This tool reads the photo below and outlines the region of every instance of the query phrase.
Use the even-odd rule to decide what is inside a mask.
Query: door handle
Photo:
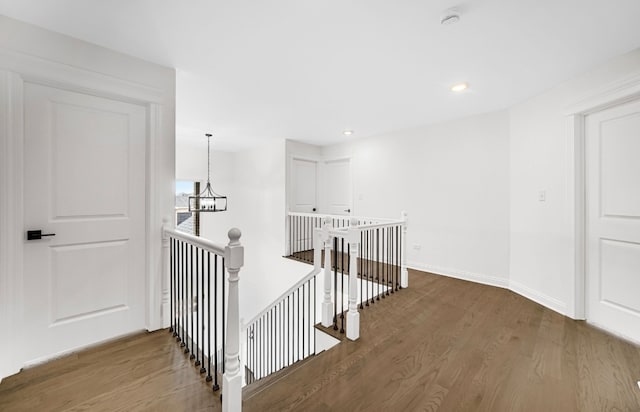
[[[312,211],[315,212],[316,210],[315,206],[313,209],[312,207]]]
[[[344,211],[348,213],[352,212],[351,211],[351,209],[345,209]]]
[[[41,230],[29,230],[31,231],[27,231],[27,240],[38,240],[43,238],[41,237],[55,236],[55,233],[43,234]]]

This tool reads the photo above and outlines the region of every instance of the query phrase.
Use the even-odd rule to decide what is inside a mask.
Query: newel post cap
[[[228,231],[229,242],[225,249],[225,257],[227,264],[228,269],[233,270],[239,270],[243,266],[244,262],[244,248],[241,244],[239,240],[241,236],[241,232],[238,228],[233,228]]]
[[[236,246],[240,245],[240,244],[239,240],[241,236],[241,232],[240,229],[236,228],[231,228],[228,232],[228,236],[230,240],[229,245],[230,246]]]

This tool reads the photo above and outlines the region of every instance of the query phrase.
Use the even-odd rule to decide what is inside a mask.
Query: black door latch
[[[55,236],[55,233],[46,234],[42,234],[42,230],[29,230],[31,231],[27,231],[27,240],[38,240],[43,238],[41,237],[54,236]]]

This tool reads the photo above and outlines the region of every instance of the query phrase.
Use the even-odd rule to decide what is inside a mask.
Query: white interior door
[[[352,184],[350,158],[324,162],[324,185],[323,196],[327,209],[327,213],[339,215],[350,215],[352,207]]]
[[[293,158],[291,171],[292,195],[291,212],[298,212],[311,213],[317,211],[317,170],[318,166],[316,161],[310,160]]]
[[[32,84],[25,84],[24,211],[25,230],[41,230],[45,234],[56,234],[37,240],[24,240],[24,305],[26,360],[37,361],[80,347],[144,328],[145,322],[145,176],[146,111],[144,107],[118,101]]]
[[[616,333],[640,342],[640,101],[636,101],[588,115],[586,119],[586,150],[587,258],[587,320]]]

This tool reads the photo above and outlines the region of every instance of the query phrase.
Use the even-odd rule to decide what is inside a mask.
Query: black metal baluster
[[[314,348],[313,352],[315,355],[316,351],[316,335],[315,326],[317,318],[317,312],[316,314],[317,306],[316,298],[317,294],[317,287],[316,276],[314,276],[313,281],[314,279],[313,305],[314,315],[313,320],[313,324],[312,331],[314,339]]]
[[[178,308],[177,310],[178,302],[178,298],[177,294],[178,288],[178,254],[178,241],[174,238],[172,238],[174,259],[173,260],[173,268],[172,266],[173,276],[172,274],[174,287],[173,294],[173,307],[172,314],[173,318],[172,321],[174,326],[173,331],[173,337],[177,336],[178,321],[177,318]]]
[[[402,233],[403,229],[402,224],[399,229],[400,230],[399,237],[399,266],[400,266],[399,270],[400,278],[402,275],[402,270],[401,268],[403,256],[402,257],[403,252],[402,245]],[[401,283],[398,287],[399,290],[402,289]]]
[[[309,279],[307,282],[307,293],[308,307],[307,316],[304,318],[307,319],[307,325],[305,326],[307,329],[307,335],[308,337],[307,342],[308,348],[307,346],[308,351],[307,352],[310,356],[311,350],[311,284]]]
[[[245,381],[246,384],[250,384],[251,376],[252,375],[248,372],[253,369],[251,368],[253,367],[251,361],[252,361],[251,357],[251,353],[250,338],[252,331],[252,326],[250,326],[247,330],[246,343],[247,353],[245,371],[246,378]]]
[[[187,251],[187,247],[186,242],[182,242],[182,247],[183,251],[182,258],[182,302],[181,306],[182,314],[182,330],[181,332],[182,336],[181,347],[185,347],[187,338],[186,331],[186,321],[187,311],[185,307],[186,301],[186,265],[187,257],[186,253]]]
[[[190,322],[190,335],[188,330],[187,332],[189,340],[187,342],[187,346],[185,350],[185,353],[191,352],[190,359],[192,359],[196,356],[193,353],[193,289],[193,245],[190,245],[189,259],[191,263],[189,267],[189,271],[188,290],[188,314]],[[186,326],[189,328],[189,325]]]
[[[387,263],[386,264],[386,269],[387,275],[385,283],[386,291],[386,295],[390,295],[389,287],[389,283],[390,283],[389,279],[391,272],[391,258],[390,253],[391,247],[390,228],[386,228],[387,239],[386,252]]]
[[[275,370],[275,343],[274,339],[275,335],[274,330],[274,309],[270,310],[271,314],[270,330],[269,332],[271,336],[270,354],[271,362],[271,368],[270,373],[273,373]]]
[[[218,305],[218,293],[217,289],[218,285],[218,256],[214,254],[214,293],[213,297],[214,307],[214,324],[213,328],[214,338],[214,383],[212,388],[215,391],[219,390],[218,377],[218,317],[217,313]],[[224,283],[224,272],[223,274],[223,285]]]
[[[201,323],[202,321],[201,332],[201,360],[202,364],[200,370],[201,374],[206,372],[206,368],[204,366],[205,362],[205,358],[204,354],[205,350],[205,296],[209,296],[209,292],[205,293],[204,289],[205,287],[205,259],[204,261],[205,253],[204,248],[200,256],[201,258],[201,279],[202,291],[201,300],[202,316]],[[207,319],[210,313],[206,312]]]
[[[393,291],[397,291],[396,287],[398,282],[397,263],[397,249],[398,245],[397,230],[397,225],[393,227],[393,260],[394,264],[393,266],[394,278],[392,286]]]
[[[341,326],[340,333],[344,333],[344,267],[345,269],[344,260],[345,255],[344,250],[344,238],[341,238],[341,293],[340,297],[341,305],[341,316],[340,314],[341,322]]]
[[[338,259],[337,250],[338,242],[337,237],[334,237],[334,248],[333,252],[334,256],[334,325],[333,329],[338,331],[337,320],[337,304],[338,296],[337,292],[338,278],[337,280],[338,272]]]
[[[298,360],[304,359],[304,332],[303,328],[304,316],[304,283],[298,290],[298,316],[299,342],[301,346],[299,351]],[[302,293],[299,291],[302,287]],[[300,339],[300,335],[302,335],[302,339]]]
[[[259,367],[259,379],[263,377],[264,370],[264,366],[263,343],[263,317],[261,316],[258,321],[258,334],[260,341],[258,347]]]
[[[373,230],[370,230],[370,257],[369,262],[370,270],[370,274],[371,282],[370,280],[371,292],[371,304],[375,304],[374,295],[374,282],[375,262],[374,257],[375,259],[374,249],[375,241],[373,236],[374,232]]]
[[[290,338],[291,334],[290,321],[290,298],[291,297],[287,296],[287,329],[286,327],[287,335],[287,364],[290,364],[290,360],[291,358],[290,354],[291,344]]]
[[[390,269],[391,277],[390,284],[391,294],[395,293],[394,287],[395,289],[395,226],[389,227],[390,233],[390,253],[389,251],[390,259]]]
[[[366,278],[367,282],[365,285],[365,293],[366,297],[365,302],[365,306],[369,306],[369,292],[370,264],[369,247],[370,249],[369,236],[369,230],[365,230],[365,244],[364,251],[366,256],[365,263]]]
[[[360,309],[363,309],[363,304],[362,302],[364,297],[363,290],[364,269],[363,252],[364,232],[360,232],[359,257],[359,268],[358,272],[360,276],[360,301],[361,299],[360,305]]]
[[[226,259],[222,258],[222,271],[221,275],[222,287],[222,300],[221,298],[222,306],[222,320],[221,318],[222,332],[221,337],[222,353],[221,357],[222,357],[222,372],[224,375],[225,369],[225,365],[226,361],[225,356],[226,341],[225,337],[226,329],[226,318],[225,314],[226,308],[226,295],[225,291],[226,285],[226,269],[225,260]]]
[[[383,300],[385,297],[387,266],[385,262],[385,258],[386,244],[386,228],[382,228],[382,262],[381,260],[382,266],[382,281],[381,285],[382,296]]]
[[[282,335],[283,331],[282,316],[283,316],[282,301],[277,303],[278,311],[278,343],[279,341],[278,350],[278,369],[282,369],[284,367],[283,362],[283,342]]]
[[[169,266],[170,274],[170,310],[171,322],[169,330],[170,334],[174,331],[173,316],[173,293],[174,283],[173,278],[174,272],[173,267],[174,257],[173,242],[173,238],[169,237],[169,244],[170,262]]]
[[[380,300],[380,279],[381,281],[380,272],[380,245],[379,241],[380,239],[379,232],[379,228],[377,228],[376,231],[376,258],[377,274],[376,278],[377,282],[377,293],[376,300]]]
[[[211,371],[211,284],[211,266],[210,262],[211,258],[211,252],[208,251],[207,254],[207,312],[207,347],[208,345],[207,354],[207,360],[208,364],[206,381],[209,382],[212,380]]]
[[[199,298],[200,294],[199,287],[199,276],[198,276],[200,272],[199,259],[200,248],[196,247],[195,252],[195,268],[196,266],[195,277],[196,286],[195,295],[195,308],[196,318],[195,341],[194,349],[195,355],[195,359],[194,366],[196,367],[200,365],[199,350],[199,345],[198,345],[200,334],[200,311]]]

